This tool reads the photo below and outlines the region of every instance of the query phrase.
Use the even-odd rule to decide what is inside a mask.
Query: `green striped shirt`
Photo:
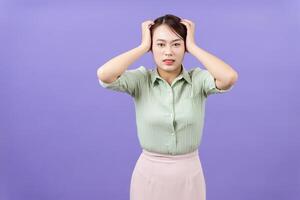
[[[232,87],[226,90],[221,90],[216,87],[214,78],[209,71],[196,67],[187,71],[182,64],[182,71],[173,81],[171,85],[159,76],[156,67],[150,70],[142,66],[135,69],[127,70],[112,83],[105,83],[99,79],[100,85],[108,89],[126,93],[133,97],[135,106],[137,132],[138,138],[141,148],[154,152],[173,155],[184,154],[191,152],[197,149],[201,141],[205,112],[205,101],[210,94],[224,93],[232,89]]]

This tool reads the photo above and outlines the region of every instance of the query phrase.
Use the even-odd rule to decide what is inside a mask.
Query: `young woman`
[[[136,121],[139,141],[143,151],[137,161],[131,177],[130,190],[130,200],[204,200],[206,196],[206,189],[204,176],[198,152],[198,148],[201,140],[205,109],[205,101],[210,94],[223,93],[229,91],[237,80],[237,72],[220,59],[198,47],[195,43],[194,37],[195,25],[192,21],[172,15],[166,15],[153,20],[149,20],[142,23],[142,41],[139,46],[110,60],[97,70],[99,82],[103,87],[117,91],[126,92],[134,98],[136,113]],[[150,51],[153,53],[156,68],[149,70],[142,66],[132,70],[127,70],[128,66],[144,54]],[[207,69],[194,68],[190,70],[186,70],[182,63],[186,51],[196,57]]]

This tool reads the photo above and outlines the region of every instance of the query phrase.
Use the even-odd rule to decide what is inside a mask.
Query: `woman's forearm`
[[[148,51],[147,50],[146,48],[140,45],[139,46],[134,48],[115,57],[111,59],[103,65],[97,69],[97,75],[100,80],[108,83],[112,82],[117,79],[118,75],[119,76],[133,63],[144,54]]]
[[[195,56],[207,69],[214,77],[217,81],[221,82],[225,85],[234,83],[237,79],[238,78],[238,74],[231,66],[227,64],[223,61],[215,56],[197,46],[194,46],[191,51],[191,54]]]

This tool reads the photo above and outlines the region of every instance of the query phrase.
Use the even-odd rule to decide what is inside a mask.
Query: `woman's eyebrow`
[[[180,41],[182,39],[174,39],[176,40],[172,40],[171,42]],[[158,39],[155,41],[165,41],[163,42],[167,41],[163,39]]]

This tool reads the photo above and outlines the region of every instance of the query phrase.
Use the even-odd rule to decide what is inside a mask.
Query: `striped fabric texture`
[[[233,86],[226,90],[221,90],[216,87],[215,80],[211,73],[207,70],[201,69],[198,66],[187,71],[182,63],[182,68],[181,72],[173,81],[171,85],[159,75],[157,68],[152,69],[148,69],[143,66],[133,69],[128,69],[114,81],[110,83],[103,82],[99,78],[99,82],[102,87],[112,90],[129,94],[134,99],[136,117],[137,133],[141,148],[153,152],[164,154],[176,155],[189,153],[195,151],[199,146],[201,142],[205,113],[205,103],[208,96],[212,94],[217,94],[224,93],[232,89]]]

